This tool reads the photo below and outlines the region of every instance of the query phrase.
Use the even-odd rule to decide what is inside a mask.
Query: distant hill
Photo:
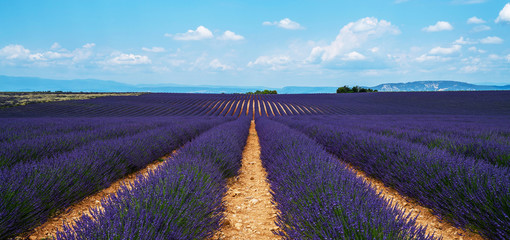
[[[500,86],[478,85],[463,82],[453,81],[415,81],[417,82],[397,83],[389,83],[381,84],[370,88],[380,91],[389,91],[393,92],[406,91],[466,91],[489,90],[510,90],[510,85]]]
[[[100,92],[162,92],[185,93],[242,93],[251,92],[264,89],[275,89],[278,93],[287,94],[310,93],[335,93],[338,87],[312,87],[290,86],[279,88],[275,88],[260,86],[221,86],[199,85],[159,84],[153,84],[133,85],[111,81],[92,79],[62,80],[58,80],[29,77],[18,77],[4,76],[0,75],[0,91],[11,91],[15,92],[26,91],[47,91]],[[463,91],[486,90],[510,90],[510,85],[500,86],[478,85],[454,81],[415,81],[417,82],[399,83],[387,83],[368,88],[380,91]]]

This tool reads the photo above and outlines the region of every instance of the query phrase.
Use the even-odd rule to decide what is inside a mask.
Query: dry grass
[[[99,97],[112,96],[138,96],[144,93],[92,93],[56,92],[0,92],[0,108],[10,107],[34,103],[38,103],[58,101],[77,100],[90,99]]]

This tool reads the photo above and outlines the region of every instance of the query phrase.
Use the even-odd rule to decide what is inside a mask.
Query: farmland
[[[49,92],[0,92],[0,108],[3,108],[21,105],[36,103],[73,100],[88,99],[107,96],[127,96],[140,95],[140,93],[85,93],[63,92],[61,91],[53,92],[47,91]]]
[[[0,109],[0,239],[49,237],[59,239],[236,239],[232,236],[244,236],[248,239],[441,239],[510,239],[510,91],[487,92],[445,92],[267,95],[223,94],[174,94],[158,93],[133,96],[108,96],[91,99],[39,103]],[[76,208],[77,204],[133,174],[133,180],[119,187],[90,207],[89,213],[59,223],[58,229],[48,233],[38,233],[41,226]],[[376,183],[408,202],[403,204],[383,193]],[[158,167],[139,174],[150,165],[158,162]],[[431,215],[426,222],[419,215]],[[247,151],[257,151],[248,159]],[[261,174],[252,172],[259,165]]]

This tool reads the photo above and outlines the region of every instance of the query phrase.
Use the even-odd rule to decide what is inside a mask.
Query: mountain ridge
[[[59,80],[31,77],[17,77],[0,75],[0,91],[9,92],[53,91],[92,92],[162,92],[185,93],[243,93],[251,91],[267,89],[277,90],[280,93],[287,94],[310,93],[335,93],[338,87],[334,87],[322,86],[318,87],[296,86],[288,86],[280,88],[274,88],[259,86],[223,86],[201,85],[184,85],[172,83],[164,84],[139,84],[135,85],[106,80],[88,79]],[[418,91],[471,91],[494,90],[510,90],[510,85],[499,86],[493,85],[479,85],[457,81],[443,80],[432,80],[430,81],[417,81],[402,83],[384,83],[370,88],[380,91],[389,92]]]

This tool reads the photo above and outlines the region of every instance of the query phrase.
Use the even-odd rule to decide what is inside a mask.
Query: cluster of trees
[[[254,91],[256,92],[248,92],[245,94],[277,94],[277,91],[275,90],[266,90],[268,89],[262,91],[258,90]]]
[[[374,90],[369,88],[365,88],[357,86],[350,88],[349,87],[345,85],[346,86],[340,87],[337,89],[337,93],[354,93],[371,92],[377,92],[377,90]]]

